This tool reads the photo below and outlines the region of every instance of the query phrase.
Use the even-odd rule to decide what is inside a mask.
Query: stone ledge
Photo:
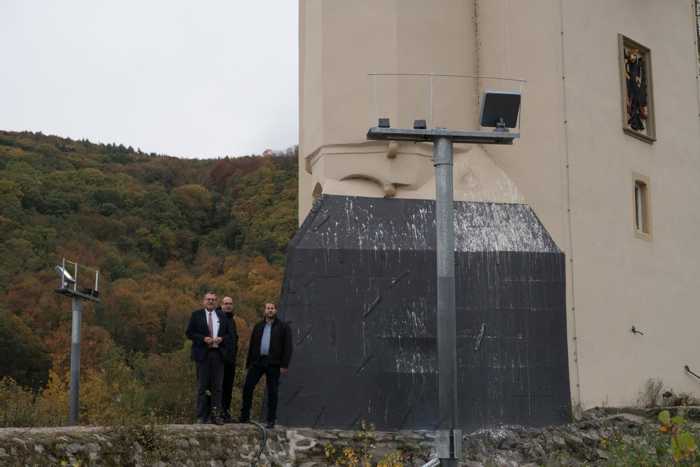
[[[259,458],[258,465],[292,466],[297,465],[308,467],[327,465],[325,448],[329,444],[339,451],[351,446],[357,453],[366,448],[376,461],[396,451],[403,453],[406,465],[421,465],[434,455],[434,432],[425,431],[379,432],[357,432],[342,430],[289,429],[282,427],[267,432],[267,442],[261,452],[263,431],[253,425],[232,424],[223,426],[207,425],[175,425],[96,427],[0,428],[0,466],[39,466],[64,465],[97,466],[211,466],[228,467],[251,466]],[[567,425],[537,429],[517,426],[481,430],[464,435],[462,465],[474,467],[489,465],[515,466],[522,465],[593,465],[605,463],[609,455],[603,448],[605,439],[616,433],[631,441],[649,431],[657,430],[656,417],[661,409],[605,409],[588,410],[580,420]],[[700,430],[700,407],[683,407],[692,428]],[[675,412],[680,408],[667,408]]]

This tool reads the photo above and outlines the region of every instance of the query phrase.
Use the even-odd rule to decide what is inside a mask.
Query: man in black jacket
[[[221,310],[216,308],[217,296],[212,292],[207,292],[203,299],[204,308],[193,311],[185,334],[192,342],[192,348],[191,355],[196,364],[197,374],[197,413],[198,423],[206,423],[211,415],[211,421],[216,424],[222,424],[220,413],[222,406],[222,385],[224,361],[230,359],[233,352],[233,335],[228,321]],[[211,407],[210,409],[207,399],[207,390],[211,395]]]
[[[280,373],[286,376],[293,351],[292,335],[289,325],[276,317],[277,311],[275,304],[266,302],[263,320],[256,324],[251,335],[246,364],[248,370],[243,390],[242,403],[240,422],[245,424],[249,421],[253,392],[263,373],[266,377],[267,401],[267,428],[275,428]]]
[[[223,421],[228,424],[232,421],[230,409],[232,397],[232,393],[236,369],[237,347],[238,339],[237,328],[233,311],[233,301],[231,297],[226,296],[222,299],[221,306],[223,313],[229,323],[232,332],[233,344],[233,350],[229,360],[224,362],[223,382],[222,391],[222,405]]]

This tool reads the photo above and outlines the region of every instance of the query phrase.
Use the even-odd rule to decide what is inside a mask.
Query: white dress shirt
[[[205,310],[206,314],[207,324],[209,321],[209,316],[211,316],[212,328],[213,333],[212,337],[214,337],[218,336],[219,326],[220,325],[218,316],[215,310]]]

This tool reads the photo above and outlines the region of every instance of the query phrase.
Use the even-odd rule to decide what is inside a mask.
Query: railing
[[[425,120],[427,128],[449,128],[453,130],[480,130],[479,119],[483,96],[485,91],[524,94],[526,80],[520,79],[492,76],[429,73],[369,73],[368,127],[376,126],[379,118],[389,118],[392,128],[412,128],[415,120]],[[513,130],[519,129],[523,120],[524,101],[522,101],[517,123]]]

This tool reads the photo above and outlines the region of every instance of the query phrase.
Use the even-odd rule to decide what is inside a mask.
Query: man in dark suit
[[[266,302],[263,320],[256,324],[251,335],[246,363],[246,367],[248,370],[244,386],[240,422],[245,423],[249,422],[253,392],[262,375],[266,375],[267,403],[267,428],[274,428],[276,417],[280,374],[285,375],[287,374],[293,348],[291,330],[288,324],[277,318],[277,310],[275,304]]]
[[[222,424],[220,413],[222,406],[222,386],[224,361],[229,360],[232,353],[233,335],[228,321],[220,309],[216,309],[217,297],[213,292],[207,292],[203,299],[204,308],[193,311],[185,334],[192,342],[192,359],[196,362],[197,376],[197,415],[198,423],[206,423],[211,416],[211,421],[216,424]],[[207,390],[211,395],[211,406],[210,408],[207,399]]]
[[[222,299],[221,307],[225,317],[228,321],[232,332],[232,338],[233,342],[232,347],[232,354],[229,355],[230,358],[224,362],[223,382],[222,391],[222,406],[223,420],[226,424],[232,422],[232,419],[230,410],[232,397],[232,393],[236,369],[237,347],[238,340],[237,327],[234,317],[233,306],[233,301],[231,297],[226,296]]]

